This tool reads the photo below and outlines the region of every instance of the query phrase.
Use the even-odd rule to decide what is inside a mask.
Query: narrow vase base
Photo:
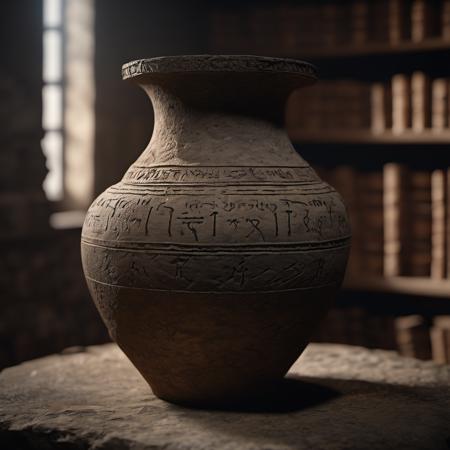
[[[232,407],[237,404],[258,402],[258,396],[271,390],[280,382],[307,345],[314,330],[326,313],[335,296],[336,286],[331,286],[300,290],[296,292],[220,294],[157,292],[104,285],[90,280],[88,284],[98,299],[105,299],[107,303],[96,302],[98,307],[109,326],[111,335],[151,387],[156,396],[171,403],[200,407]]]
[[[268,380],[263,383],[259,383],[251,388],[246,388],[239,392],[229,393],[220,397],[216,395],[207,397],[187,396],[179,396],[164,392],[153,387],[152,390],[156,397],[169,403],[179,406],[196,409],[230,410],[245,411],[258,410],[267,408],[266,399],[267,393],[271,393],[278,390],[283,383],[284,377],[273,380]]]

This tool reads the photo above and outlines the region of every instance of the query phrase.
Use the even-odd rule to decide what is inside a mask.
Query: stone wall
[[[61,350],[69,346],[99,343],[109,340],[107,333],[91,300],[83,277],[80,260],[79,229],[53,230],[49,225],[49,218],[54,208],[46,199],[42,189],[42,183],[46,174],[45,159],[41,151],[42,127],[42,0],[5,0],[0,3],[0,47],[2,51],[2,62],[0,66],[0,232],[0,368],[28,359]],[[203,1],[173,2],[136,0],[127,4],[120,0],[95,0],[95,12],[96,126],[95,187],[97,194],[118,180],[143,149],[152,132],[152,107],[142,90],[121,80],[121,65],[131,59],[166,54],[202,52],[201,42],[206,45]]]
[[[75,344],[81,345],[96,342],[104,342],[109,338],[90,300],[81,270],[79,246],[80,229],[57,231],[49,227],[49,218],[53,207],[46,199],[41,186],[46,173],[45,162],[40,143],[43,135],[41,124],[42,54],[42,6],[39,0],[6,0],[0,3],[0,46],[2,50],[2,63],[0,67],[0,242],[0,368],[20,361],[56,351]]]
[[[54,231],[37,239],[31,238],[2,242],[2,257],[0,261],[0,287],[2,301],[0,319],[0,368],[38,356],[60,351],[66,347],[104,342],[108,341],[108,335],[89,296],[82,274],[79,250],[80,229]]]

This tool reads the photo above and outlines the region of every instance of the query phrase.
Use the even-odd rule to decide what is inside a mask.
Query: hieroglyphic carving
[[[186,271],[184,271],[184,267],[188,264],[190,260],[190,256],[180,256],[178,257],[177,257],[171,262],[175,264],[175,280],[183,280],[189,282],[190,284],[193,280],[187,277],[186,275]]]
[[[309,239],[308,235],[315,235],[319,238],[328,239],[349,233],[343,204],[336,199],[334,191],[318,189],[314,192],[308,191],[286,196],[284,190],[274,190],[271,195],[266,194],[262,200],[252,192],[248,193],[245,189],[241,191],[211,194],[199,193],[197,188],[184,188],[184,194],[190,198],[181,203],[168,192],[164,195],[147,187],[131,191],[114,187],[94,202],[86,218],[84,234],[88,236],[104,235],[106,243],[109,239],[124,240],[136,239],[139,241],[147,239],[179,242],[206,242],[209,238],[218,243],[221,239],[237,242],[241,241],[257,242],[286,240],[293,241]]]
[[[91,247],[89,255],[101,255],[104,249],[113,249],[114,265],[109,254],[93,261],[93,267],[102,267],[100,282],[115,285],[139,287],[151,286],[156,289],[207,291],[262,291],[293,289],[305,285],[318,286],[336,279],[335,267],[344,267],[349,243],[349,232],[344,205],[331,187],[317,181],[316,175],[302,183],[299,176],[304,174],[304,168],[242,168],[226,167],[160,168],[142,169],[146,177],[131,169],[131,184],[119,183],[108,190],[94,202],[87,215],[83,232],[84,245]],[[112,272],[109,267],[121,265],[120,261],[128,261],[128,266]],[[133,252],[139,252],[139,258],[133,258]],[[221,181],[225,182],[225,187],[218,187]]]
[[[84,242],[83,251],[84,264],[87,269],[86,276],[92,280],[110,285],[155,290],[187,290],[199,292],[263,292],[318,287],[331,284],[343,275],[349,242],[344,242],[338,247],[299,251],[284,251],[275,247],[269,253],[267,245],[258,249],[248,249],[244,251],[237,251],[233,249],[205,252],[199,250],[187,252],[180,250],[171,253],[162,249],[157,252],[115,248],[113,252],[108,248]],[[90,266],[96,270],[89,272]]]
[[[251,236],[254,232],[257,232],[264,242],[265,240],[264,233],[261,231],[260,226],[261,222],[259,219],[255,218],[246,218],[246,223],[250,224],[251,228],[249,232],[246,236],[247,238]]]
[[[241,183],[284,183],[291,184],[294,182],[300,184],[320,183],[316,173],[309,166],[287,167],[239,167],[225,166],[221,167],[195,166],[160,166],[148,167],[132,166],[125,175],[123,181],[126,183],[138,184],[159,183],[196,183],[215,182],[230,183],[234,182]]]

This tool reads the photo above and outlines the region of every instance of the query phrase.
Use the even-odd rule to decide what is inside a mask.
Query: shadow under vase
[[[275,449],[282,448],[309,449],[324,448],[332,450],[414,449],[447,450],[450,444],[448,396],[439,398],[437,389],[423,387],[419,388],[407,386],[342,379],[288,376],[274,388],[260,393],[260,397],[252,401],[234,405],[222,411],[190,410],[183,413],[179,407],[171,406],[178,414],[182,414],[185,425],[191,429],[193,434],[199,433],[214,438],[214,447],[219,448],[227,442],[242,443],[242,447]]]

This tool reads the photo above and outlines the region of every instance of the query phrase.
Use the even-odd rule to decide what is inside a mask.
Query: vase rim
[[[311,83],[318,79],[317,70],[314,65],[304,61],[286,58],[282,58],[251,55],[181,55],[177,56],[165,56],[140,59],[129,62],[122,66],[122,78],[125,80],[145,75],[146,78],[152,75],[175,73],[207,73],[211,72],[222,73],[280,73],[296,75],[303,79],[307,79]]]

